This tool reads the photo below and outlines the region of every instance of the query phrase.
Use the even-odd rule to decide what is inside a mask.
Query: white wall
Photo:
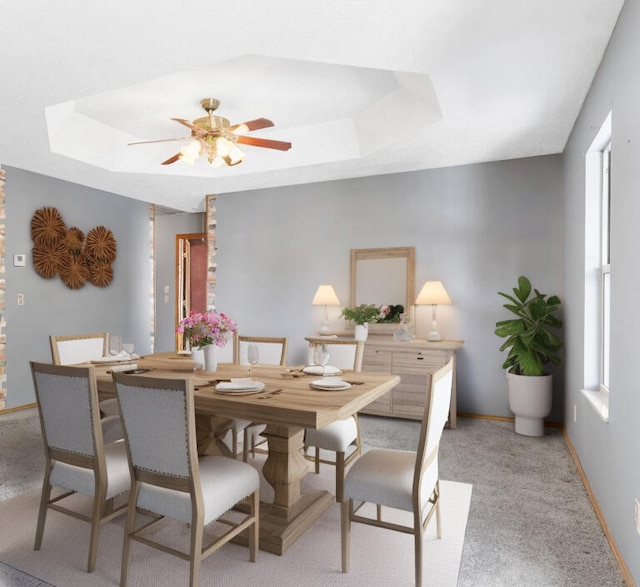
[[[638,362],[637,334],[640,330],[640,313],[637,309],[640,286],[639,254],[640,248],[640,199],[638,191],[640,184],[640,76],[637,65],[640,52],[640,1],[627,0],[598,73],[567,146],[564,157],[566,210],[564,226],[565,243],[564,252],[568,358],[566,373],[566,409],[569,414],[577,407],[577,422],[567,418],[567,431],[616,543],[632,573],[636,583],[640,583],[640,538],[634,526],[634,500],[640,497],[640,396],[635,368]],[[610,420],[607,424],[599,418],[578,392],[583,385],[584,361],[583,355],[584,271],[584,155],[610,109],[612,113],[613,136],[612,144],[611,265],[611,321]]]
[[[25,405],[35,401],[28,360],[51,362],[49,335],[100,332],[110,332],[121,335],[141,352],[149,352],[151,336],[149,289],[150,274],[148,204],[12,168],[6,168],[6,306],[5,311],[7,344],[6,348],[7,408]],[[30,222],[34,212],[45,205],[58,208],[68,228],[75,225],[85,233],[100,224],[112,231],[117,243],[117,257],[113,265],[114,279],[107,287],[101,288],[88,284],[78,290],[68,289],[58,277],[48,280],[39,276],[32,267]],[[26,253],[27,263],[23,268],[13,267],[12,259],[15,253]],[[24,294],[25,304],[19,307],[15,301],[19,292]]]
[[[310,304],[319,283],[332,283],[343,305],[349,301],[349,254],[351,248],[410,246],[416,247],[416,286],[419,290],[425,280],[441,279],[454,303],[438,309],[438,327],[445,337],[466,339],[458,363],[458,403],[460,411],[510,417],[500,349],[501,340],[493,334],[495,322],[508,316],[496,291],[511,290],[520,274],[528,275],[539,290],[562,296],[562,163],[559,155],[452,168],[229,194],[217,195],[217,308],[237,320],[242,333],[252,335],[285,335],[289,337],[289,364],[303,363],[307,358],[303,336],[315,333],[322,319],[322,309]],[[556,395],[551,420],[562,420],[562,377],[556,377]],[[430,323],[430,309],[421,307],[418,316],[419,335],[425,336]],[[335,319],[340,309],[331,308]]]

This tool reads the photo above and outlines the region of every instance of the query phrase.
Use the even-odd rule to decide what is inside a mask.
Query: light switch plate
[[[26,264],[26,255],[24,254],[14,254],[13,259],[13,263],[15,267],[24,267]]]

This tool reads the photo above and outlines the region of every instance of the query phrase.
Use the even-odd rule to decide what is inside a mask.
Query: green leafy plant
[[[500,352],[508,349],[508,355],[503,364],[504,368],[517,375],[541,376],[545,365],[551,363],[558,366],[561,362],[560,350],[563,344],[559,337],[564,323],[556,315],[562,303],[557,295],[548,296],[533,288],[529,280],[522,275],[518,279],[518,287],[513,288],[513,296],[503,292],[497,292],[509,301],[502,306],[514,314],[516,318],[496,322],[495,335],[507,339],[500,348]]]
[[[360,325],[367,323],[373,323],[377,322],[380,315],[380,310],[377,306],[370,304],[363,303],[353,308],[345,307],[342,311],[342,315],[346,320],[350,320]]]

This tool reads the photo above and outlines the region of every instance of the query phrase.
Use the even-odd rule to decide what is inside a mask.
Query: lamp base
[[[327,324],[325,324],[319,329],[318,333],[323,336],[328,336],[332,334],[330,326]]]
[[[431,331],[428,336],[427,340],[430,341],[437,342],[435,341],[440,341],[443,339],[442,338],[439,332],[435,331]]]

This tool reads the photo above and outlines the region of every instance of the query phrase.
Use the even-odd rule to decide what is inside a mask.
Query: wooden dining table
[[[187,356],[174,353],[158,353],[135,360],[138,369],[149,369],[140,377],[188,378],[193,381],[199,454],[231,454],[223,440],[234,418],[240,418],[267,425],[264,434],[268,441],[268,454],[263,467],[263,476],[273,489],[273,502],[261,504],[260,527],[260,549],[281,555],[336,501],[334,495],[328,491],[302,493],[301,480],[311,469],[311,463],[303,456],[304,428],[321,428],[337,420],[349,417],[389,391],[400,382],[399,376],[390,374],[346,371],[341,377],[352,384],[351,388],[341,391],[320,391],[311,387],[310,383],[319,377],[304,374],[300,368],[260,365],[219,364],[216,372],[204,372]],[[220,394],[215,389],[216,382],[249,377],[265,384],[265,389],[258,394]],[[98,390],[101,399],[116,396],[109,364],[95,364]]]

